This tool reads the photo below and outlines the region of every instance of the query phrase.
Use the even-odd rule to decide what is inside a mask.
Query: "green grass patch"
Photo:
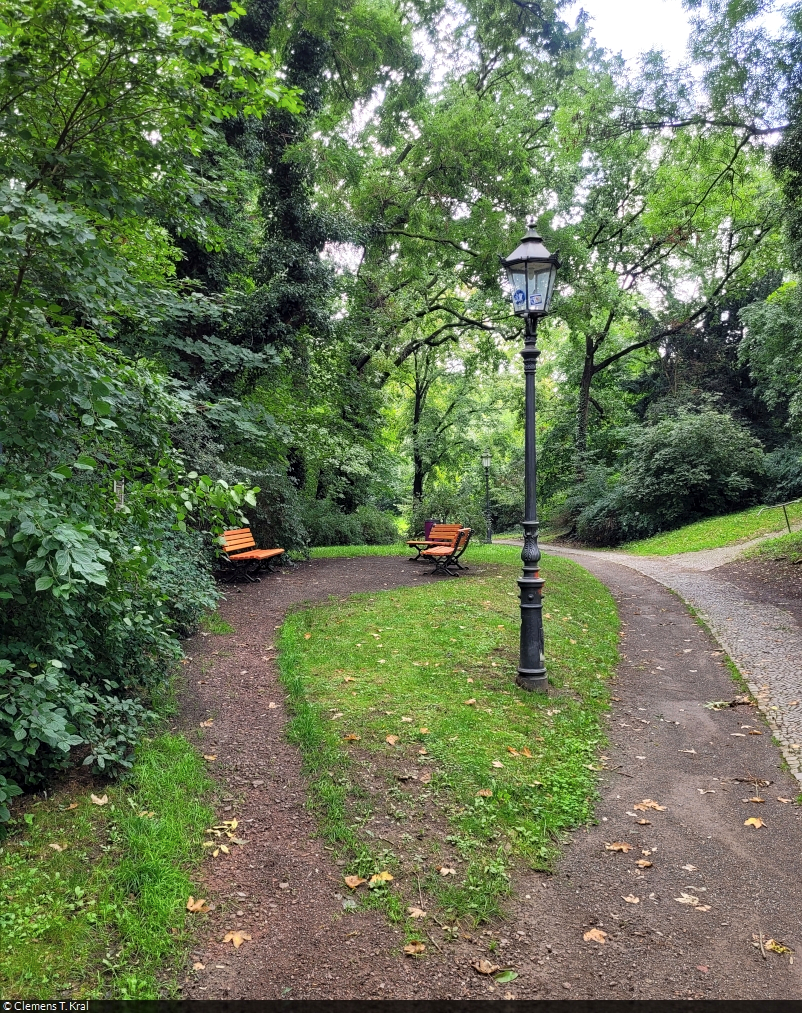
[[[227,635],[235,632],[235,630],[217,611],[206,614],[201,620],[200,627],[205,632],[217,635]]]
[[[310,782],[311,800],[327,845],[347,859],[346,871],[366,878],[386,870],[394,876],[392,886],[361,887],[355,896],[370,905],[381,905],[393,921],[404,921],[408,904],[432,905],[448,919],[468,916],[478,923],[499,912],[499,901],[509,890],[512,867],[517,859],[539,869],[551,866],[563,832],[587,821],[592,815],[598,752],[605,742],[601,720],[608,703],[607,682],[617,661],[618,619],[612,597],[596,579],[572,561],[549,557],[545,560],[547,656],[553,691],[548,697],[527,693],[515,687],[519,614],[516,585],[519,548],[478,545],[471,552],[472,576],[351,598],[347,603],[312,608],[289,615],[280,634],[280,666],[294,713],[289,734],[301,748]],[[438,867],[454,868],[455,875],[440,875]],[[419,932],[418,923],[408,922],[410,936]]]
[[[794,532],[767,541],[751,550],[749,555],[777,560],[787,560],[794,563],[802,559],[802,532]]]
[[[621,550],[637,555],[655,555],[660,556],[722,547],[735,544],[785,529],[785,517],[781,507],[760,508],[756,507],[741,512],[703,520],[672,531],[623,545]],[[802,521],[802,502],[787,507],[790,523]]]
[[[100,790],[109,800],[104,806],[92,803],[89,788],[63,789],[47,799],[16,806],[10,834],[0,848],[0,993],[9,998],[65,999],[70,998],[154,999],[175,993],[175,982],[166,969],[179,964],[191,940],[192,918],[185,910],[186,898],[193,892],[192,875],[201,860],[203,832],[214,814],[205,801],[211,787],[201,758],[181,736],[163,735],[140,746],[132,771],[124,780]]]
[[[311,558],[322,558],[343,557],[348,558],[368,556],[409,555],[411,551],[409,546],[404,543],[396,543],[389,545],[352,545],[317,547],[310,550]]]

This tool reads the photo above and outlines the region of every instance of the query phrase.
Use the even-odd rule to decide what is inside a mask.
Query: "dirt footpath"
[[[292,603],[420,583],[421,571],[399,558],[317,560],[230,595],[220,611],[237,630],[233,635],[196,637],[189,643],[182,723],[193,742],[201,722],[211,719],[199,747],[218,758],[209,765],[219,784],[219,819],[238,819],[243,845],[205,863],[205,892],[215,903],[189,964],[183,995],[199,999],[557,999],[795,999],[800,995],[799,962],[765,947],[770,938],[802,952],[802,886],[799,875],[800,809],[776,798],[795,799],[799,785],[779,769],[780,757],[754,707],[706,710],[704,702],[732,698],[736,691],[713,641],[689,616],[677,598],[649,578],[614,563],[582,559],[615,594],[626,633],[610,723],[609,772],[601,773],[598,825],[575,832],[557,872],[551,876],[519,870],[506,922],[464,931],[456,943],[429,927],[437,946],[423,959],[404,958],[401,937],[378,914],[342,911],[342,873],[306,810],[299,754],[283,738],[286,713],[274,663],[273,636]],[[504,987],[476,974],[470,964],[482,956],[515,968],[520,978]],[[252,937],[237,950],[223,936],[237,930]],[[765,822],[759,829],[743,823],[752,816]]]

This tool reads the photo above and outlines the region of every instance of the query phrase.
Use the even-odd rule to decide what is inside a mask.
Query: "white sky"
[[[681,62],[686,58],[686,49],[690,28],[687,16],[680,0],[578,0],[563,10],[563,16],[572,24],[581,8],[591,16],[591,31],[599,44],[612,52],[621,52],[627,60],[634,60],[640,53],[653,49],[662,49],[674,64]]]

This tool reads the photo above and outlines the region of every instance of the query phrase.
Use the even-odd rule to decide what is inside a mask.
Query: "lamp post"
[[[548,692],[548,683],[545,661],[542,611],[542,589],[544,581],[539,574],[540,549],[538,545],[536,432],[535,373],[539,352],[536,342],[538,320],[548,312],[559,262],[558,254],[551,255],[531,223],[519,246],[501,262],[507,273],[515,315],[523,317],[525,325],[524,344],[522,351],[525,377],[525,489],[524,544],[522,552],[523,574],[519,580],[521,617],[519,666],[516,682],[526,691]]]
[[[490,508],[489,477],[489,472],[491,461],[491,455],[488,449],[482,453],[481,461],[485,471],[485,507],[486,529],[486,544],[492,544],[492,524]]]

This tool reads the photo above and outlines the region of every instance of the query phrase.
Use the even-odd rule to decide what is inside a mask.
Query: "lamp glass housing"
[[[512,297],[514,314],[524,316],[542,316],[548,312],[554,288],[559,261],[558,254],[552,255],[543,244],[542,239],[534,229],[530,228],[515,251],[501,262],[506,270]]]
[[[489,468],[491,463],[491,457],[490,452],[486,451],[482,455],[481,460],[484,468]]]

